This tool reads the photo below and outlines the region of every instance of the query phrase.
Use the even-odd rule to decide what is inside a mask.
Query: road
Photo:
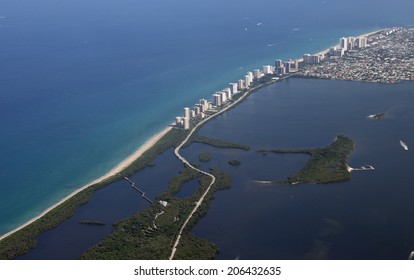
[[[228,110],[239,103],[252,91],[258,88],[254,88],[247,91],[237,100],[233,103],[226,107],[220,111],[210,116],[199,123],[192,129],[188,135],[174,151],[177,158],[181,161],[187,166],[211,178],[211,182],[206,190],[197,202],[187,218],[181,227],[173,246],[171,254],[169,260],[173,259],[177,250],[178,245],[179,245],[183,230],[184,230],[192,216],[197,210],[204,200],[204,199],[209,192],[216,180],[215,176],[209,173],[199,169],[191,165],[184,157],[179,154],[180,150],[185,143],[187,142],[197,129],[211,119]]]

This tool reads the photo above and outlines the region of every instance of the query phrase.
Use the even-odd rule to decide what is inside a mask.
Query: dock
[[[130,183],[132,188],[133,188],[141,194],[141,197],[148,201],[149,203],[153,204],[153,201],[146,196],[144,191],[143,191],[136,186],[135,182],[134,182],[128,178],[126,177],[124,177],[125,180]]]
[[[362,166],[359,168],[353,168],[348,165],[347,164],[347,168],[348,172],[357,171],[371,171],[375,169],[372,165],[368,165]]]

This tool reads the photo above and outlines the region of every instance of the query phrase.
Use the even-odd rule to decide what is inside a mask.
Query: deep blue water
[[[112,232],[114,224],[123,219],[127,218],[149,206],[149,203],[135,190],[131,186],[127,181],[123,180],[109,184],[104,188],[96,192],[87,204],[80,207],[72,217],[62,223],[57,227],[43,233],[36,238],[37,244],[35,249],[18,258],[20,259],[78,259],[82,253],[100,241]],[[154,201],[155,197],[167,189],[170,178],[174,177],[182,169],[182,165],[175,157],[171,149],[157,158],[153,167],[148,167],[128,178],[136,183],[139,188],[145,192],[147,197]],[[79,221],[100,221],[106,224],[103,226],[79,224]],[[161,174],[166,176],[157,176]]]
[[[69,193],[106,172],[141,145],[150,137],[171,122],[184,106],[189,106],[242,76],[247,71],[265,64],[271,64],[275,58],[299,57],[306,52],[314,52],[336,43],[340,36],[354,35],[386,26],[414,24],[410,12],[414,6],[411,0],[398,0],[388,4],[383,1],[347,1],[347,6],[333,1],[275,1],[265,0],[253,1],[195,1],[183,0],[175,1],[159,0],[155,1],[65,0],[2,0],[0,6],[0,152],[0,234],[10,230],[34,216]],[[371,10],[373,4],[384,8]]]
[[[221,168],[230,173],[233,180],[233,188],[218,193],[207,215],[194,228],[193,233],[216,243],[220,248],[219,259],[407,259],[414,246],[414,224],[411,219],[414,214],[412,199],[414,193],[412,168],[414,161],[411,149],[405,152],[398,142],[401,138],[409,145],[414,142],[414,134],[412,124],[414,120],[414,83],[408,82],[396,85],[389,85],[353,82],[304,79],[293,79],[275,84],[258,91],[237,107],[211,121],[200,130],[199,134],[250,145],[253,149],[248,152],[217,149],[198,144],[186,148],[182,153],[191,161],[196,160],[198,153],[207,149],[212,155],[212,160],[201,168]],[[357,167],[370,164],[376,167],[374,171],[352,172],[352,181],[325,185],[308,184],[293,186],[276,185],[270,186],[255,184],[252,180],[267,180],[284,179],[304,164],[306,155],[263,155],[254,151],[260,148],[298,148],[327,146],[339,133],[351,137],[355,144],[355,150],[350,159],[350,166]],[[365,116],[386,111],[386,118],[381,120],[370,120]],[[243,163],[238,167],[232,167],[227,162],[232,159],[238,159]]]

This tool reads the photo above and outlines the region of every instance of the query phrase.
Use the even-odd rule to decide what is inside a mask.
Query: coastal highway
[[[184,229],[193,215],[197,210],[204,200],[205,197],[208,193],[216,180],[215,176],[211,174],[197,168],[191,165],[184,157],[180,155],[180,150],[185,143],[189,140],[193,133],[197,131],[197,129],[206,123],[206,122],[224,112],[228,110],[239,103],[249,94],[253,91],[267,84],[264,84],[246,91],[240,98],[233,103],[216,113],[205,119],[199,123],[192,129],[188,135],[174,151],[177,158],[190,168],[191,168],[203,174],[208,176],[212,179],[211,182],[206,190],[200,198],[196,203],[194,207],[178,232],[177,237],[172,248],[172,251],[169,260],[172,260],[174,257],[182,235]]]
[[[192,129],[188,135],[174,151],[177,158],[190,168],[191,168],[203,174],[208,176],[212,179],[207,189],[196,203],[194,208],[192,210],[180,229],[180,230],[174,243],[171,254],[169,260],[173,259],[180,241],[182,233],[184,229],[193,215],[197,210],[210,190],[212,186],[216,180],[215,176],[211,174],[196,168],[189,163],[185,158],[181,156],[179,152],[182,147],[189,139],[196,130],[203,124],[211,118],[216,115],[213,115],[199,123]]]

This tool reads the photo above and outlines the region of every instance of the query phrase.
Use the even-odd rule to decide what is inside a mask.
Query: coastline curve
[[[0,237],[0,241],[23,229],[24,228],[40,219],[53,210],[73,197],[79,193],[90,187],[103,181],[117,174],[125,169],[140,157],[145,152],[148,150],[171,130],[173,126],[168,126],[148,140],[139,148],[133,153],[117,165],[112,169],[100,177],[76,190],[59,201],[49,207],[33,218],[23,224],[1,236]]]

